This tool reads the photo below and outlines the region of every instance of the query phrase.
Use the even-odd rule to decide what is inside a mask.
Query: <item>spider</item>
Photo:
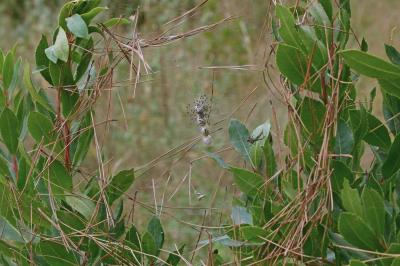
[[[197,125],[202,135],[203,142],[208,145],[209,144],[211,144],[211,137],[209,127],[209,119],[211,111],[211,102],[206,95],[203,94],[194,100],[193,104],[189,104],[187,107],[188,113],[192,119]]]

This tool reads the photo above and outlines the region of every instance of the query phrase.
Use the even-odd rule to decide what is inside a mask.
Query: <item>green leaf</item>
[[[73,166],[75,167],[79,167],[79,166],[86,156],[87,153],[90,147],[91,141],[94,135],[94,132],[93,127],[91,122],[91,118],[90,113],[83,118],[83,119],[77,133],[79,136],[76,142],[77,142],[76,147],[73,152]]]
[[[54,53],[57,58],[64,62],[67,62],[69,57],[69,47],[68,40],[66,34],[66,33],[62,27],[60,27],[54,44]]]
[[[12,98],[14,91],[17,86],[19,82],[19,76],[21,67],[22,59],[20,58],[19,57],[15,63],[14,62],[13,68],[14,66],[12,79],[10,85],[7,89],[9,90],[8,94],[9,98]]]
[[[361,217],[363,217],[363,210],[360,197],[358,192],[356,189],[352,189],[349,184],[347,180],[344,180],[342,192],[341,190],[341,197],[342,203],[345,209],[346,210],[350,212],[354,213]]]
[[[363,37],[361,44],[361,51],[366,52],[368,51],[368,44],[364,38]]]
[[[45,35],[42,35],[42,37],[36,49],[35,54],[36,64],[36,68],[39,69],[41,74],[45,80],[51,84],[53,84],[52,83],[49,71],[49,64],[50,62],[48,57],[45,51],[48,47],[48,43]],[[53,60],[57,61],[57,58],[51,56],[54,54],[52,52],[49,56],[52,57]]]
[[[380,58],[376,57],[364,52],[356,50],[346,50],[340,52],[344,59],[347,64],[353,69],[363,75],[374,78],[385,79],[389,80],[396,79],[400,79],[400,67],[388,62],[387,62]]]
[[[100,35],[104,37],[104,33],[103,32],[100,28],[101,27],[91,25],[91,26],[88,27],[89,31],[90,34],[94,33],[98,33]]]
[[[115,239],[121,239],[121,238],[125,232],[125,223],[124,219],[120,219],[122,220],[116,222],[114,226],[111,228],[110,235]]]
[[[89,69],[89,67],[91,67],[92,52],[87,52],[82,56],[76,71],[74,80],[77,82],[82,78]],[[93,40],[94,39],[90,38],[88,47],[84,48],[87,49],[89,51],[93,49]]]
[[[72,192],[73,187],[72,178],[65,168],[62,163],[56,160],[51,163],[51,164],[49,168],[49,179],[51,183],[53,189],[53,193],[65,194],[65,190],[67,192]]]
[[[295,199],[298,194],[298,193],[302,188],[302,181],[301,179],[300,181],[298,176],[296,171],[292,170],[280,179],[280,183],[281,191],[291,200]],[[299,180],[300,182],[300,184],[299,185]]]
[[[364,139],[368,144],[379,147],[386,151],[390,149],[391,141],[389,133],[386,127],[379,119],[372,115],[368,113],[367,114],[368,124],[368,128],[369,128],[368,132],[364,137]]]
[[[326,14],[330,20],[332,20],[333,10],[333,9],[332,5],[331,0],[319,0],[319,2],[323,7],[325,11]]]
[[[14,57],[10,51],[6,56],[4,60],[3,69],[2,76],[3,74],[3,84],[6,90],[9,89],[13,80],[14,74]]]
[[[400,168],[400,134],[395,137],[395,138],[390,148],[389,153],[387,157],[382,166],[382,173],[384,178],[387,179],[394,175]]]
[[[99,5],[102,1],[100,0],[92,0],[88,1],[80,1],[81,7],[77,8],[77,13],[82,14],[80,13],[85,13],[91,10]]]
[[[247,128],[239,121],[235,119],[231,119],[229,126],[229,135],[230,141],[235,150],[240,153],[240,154],[246,161],[251,162],[250,153],[250,145],[248,141],[249,136],[249,132]]]
[[[123,253],[123,257],[128,260],[135,263],[132,264],[137,265],[144,265],[141,262],[144,254],[142,253],[144,252],[142,242],[140,235],[138,231],[134,225],[132,225],[127,232],[125,236],[125,239],[123,243],[125,246],[129,247],[129,249],[125,249]],[[123,223],[123,220],[120,221]]]
[[[331,166],[333,170],[331,177],[332,186],[334,191],[339,193],[342,190],[343,186],[343,181],[347,179],[350,183],[354,181],[354,176],[351,170],[341,161],[337,160],[333,160],[332,162],[331,160]]]
[[[104,11],[108,9],[109,8],[103,7],[97,7],[95,8],[94,8],[88,12],[82,15],[82,19],[87,23],[85,24],[89,24],[93,18]]]
[[[185,245],[182,245],[176,253],[176,251],[172,252],[170,252],[170,254],[167,259],[167,264],[173,266],[177,266],[179,263],[185,247]]]
[[[81,231],[85,230],[86,224],[85,225],[86,219],[83,219],[77,214],[68,209],[69,210],[63,211],[61,210],[57,211],[57,218],[61,221],[60,225],[62,230],[64,230],[64,233],[68,234],[69,233],[74,233],[77,231]],[[74,205],[70,205],[67,201],[67,204],[71,206],[72,208],[76,210]]]
[[[249,195],[253,195],[258,192],[258,190],[262,189],[264,184],[264,180],[263,177],[257,174],[241,168],[229,167],[231,168],[229,170],[233,173],[234,177],[234,181],[235,183],[242,192],[247,194]]]
[[[302,40],[306,48],[306,51],[307,55],[312,56],[312,63],[316,71],[319,71],[327,62],[328,61],[327,50],[324,44],[321,40],[320,41],[317,35],[316,36],[315,28],[311,26],[304,26],[306,25],[300,26],[300,27]]]
[[[67,2],[67,3],[63,5],[59,14],[58,22],[60,27],[61,27],[65,30],[67,30],[66,19],[67,17],[71,16],[73,9],[75,5],[75,2]]]
[[[400,132],[400,119],[399,115],[400,111],[400,98],[395,97],[386,93],[383,93],[383,113],[385,120],[385,121],[391,132],[395,135]]]
[[[276,62],[279,69],[281,73],[289,79],[293,84],[300,85],[304,83],[305,76],[307,71],[307,61],[301,51],[295,47],[284,44],[279,44],[276,54]]]
[[[64,117],[68,117],[76,111],[79,99],[79,93],[75,92],[77,91],[62,90],[61,93],[62,112]]]
[[[66,19],[68,29],[77,37],[85,39],[88,39],[89,37],[88,28],[85,22],[79,14],[74,14],[74,15]]]
[[[87,68],[86,72],[84,74],[77,82],[77,88],[79,92],[80,93],[84,93],[88,87],[90,89],[95,83],[96,80],[98,76],[97,75],[95,66],[93,66],[93,64],[91,66]]]
[[[348,265],[353,266],[367,266],[367,264],[363,263],[364,262],[357,260],[352,260],[354,259],[350,260],[350,264]]]
[[[347,43],[349,39],[350,31],[350,19],[351,15],[350,8],[344,8],[343,5],[341,9],[340,7],[339,17],[339,21],[340,29],[338,33],[336,39],[338,43],[339,41],[339,46],[341,50],[345,48]],[[349,1],[346,2],[349,3]]]
[[[385,212],[384,201],[378,192],[372,189],[365,188],[361,196],[362,200],[364,216],[365,220],[378,236],[383,237],[385,226]]]
[[[42,257],[49,265],[68,266],[75,265],[79,265],[79,258],[77,254],[73,251],[67,250],[65,246],[56,242],[52,241],[41,241],[35,251],[36,255]]]
[[[315,26],[318,28],[319,27],[323,29],[323,30],[327,28],[326,27],[331,25],[330,19],[329,18],[325,11],[324,7],[319,3],[317,1],[313,1],[315,2],[312,2],[309,8],[309,11],[313,18],[313,19],[319,24]]]
[[[288,8],[284,6],[280,5],[276,5],[276,14],[277,16],[280,20],[281,26],[279,30],[279,34],[284,41],[288,44],[290,45],[301,49],[302,45],[300,35],[297,31],[295,27],[296,23],[294,18],[292,14]]]
[[[48,59],[55,64],[57,63],[58,59],[55,53],[55,49],[54,45],[52,46],[51,46],[45,49],[45,54]],[[50,84],[54,85],[51,79],[51,77],[50,80],[48,80]],[[49,72],[49,77],[50,77],[50,73]]]
[[[51,62],[49,66],[49,70],[53,86],[62,86],[63,84],[63,72],[61,68],[60,64],[56,64],[52,62]]]
[[[29,265],[29,262],[27,257],[22,254],[20,254],[19,248],[13,246],[3,241],[0,241],[0,254],[2,254],[2,256],[0,256],[0,263],[2,263],[2,265]],[[6,263],[5,258],[13,258],[12,264],[9,259]]]
[[[325,228],[323,228],[321,224],[316,224],[311,226],[311,228],[307,228],[310,226],[306,226],[306,230],[310,232],[308,237],[305,243],[304,244],[303,251],[305,255],[312,256],[323,257],[327,257],[327,254],[329,238],[326,234],[328,230]],[[335,262],[338,262],[339,258],[338,261],[335,257]]]
[[[3,181],[3,177],[11,175],[10,174],[8,164],[8,163],[5,158],[3,158],[0,154],[0,185]],[[1,208],[1,204],[0,206]]]
[[[155,241],[153,237],[149,232],[145,232],[142,237],[142,248],[144,253],[150,255],[157,256],[158,252],[158,250]]]
[[[395,258],[397,259],[394,259],[391,265],[392,266],[400,266],[400,258]]]
[[[161,249],[164,243],[164,232],[160,221],[158,217],[157,216],[153,216],[148,225],[147,230],[152,236],[158,249]]]
[[[386,54],[392,63],[396,65],[400,65],[400,54],[397,50],[397,49],[390,45],[385,44],[385,48]]]
[[[22,191],[26,184],[28,174],[30,170],[30,165],[24,157],[20,157],[18,161],[18,175],[17,186],[20,191]],[[33,180],[28,180],[31,181]]]
[[[354,138],[354,140],[356,144],[362,141],[362,140],[368,132],[368,122],[367,113],[365,109],[360,109],[362,110],[349,110],[349,124],[351,127],[353,132]]]
[[[72,195],[68,196],[69,195],[65,196],[65,199],[69,206],[79,213],[88,220],[90,220],[94,212],[95,212],[96,206],[95,202],[91,199],[83,195]]]
[[[49,118],[38,112],[31,112],[28,118],[28,129],[30,133],[37,143],[39,143],[43,138],[44,144],[48,144],[55,140],[55,136],[53,132],[53,124],[50,120]]]
[[[325,116],[326,109],[322,102],[313,99],[308,97],[305,97],[301,105],[300,110],[300,116],[302,120],[303,124],[310,135],[312,143],[318,143],[318,138],[320,134],[323,127]]]
[[[337,126],[337,131],[335,141],[335,146],[334,148],[335,154],[351,154],[354,144],[353,132],[352,131],[347,125],[343,119],[340,119]]]
[[[2,113],[0,117],[0,131],[2,139],[3,139],[4,143],[11,154],[16,154],[16,153],[18,146],[18,138],[20,134],[20,130],[18,120],[14,113],[9,109],[5,108]]]
[[[204,246],[209,244],[212,243],[218,243],[225,247],[229,247],[236,248],[244,246],[246,243],[244,242],[232,239],[229,235],[225,234],[225,235],[214,237],[211,240],[211,241],[208,239],[201,241],[199,243],[200,246]],[[222,264],[217,264],[220,265]]]
[[[390,254],[400,254],[400,244],[398,243],[391,243],[389,247],[385,252],[385,253]],[[388,258],[382,259],[382,264],[386,266],[391,266],[389,265],[395,266],[399,266],[400,261],[399,258],[394,259],[390,257],[386,257]]]
[[[0,236],[0,240],[7,242],[7,241],[11,241],[16,242],[23,243],[25,242],[24,239],[15,227],[8,222],[4,217],[0,216],[0,232],[1,232]]]
[[[293,156],[297,156],[296,155],[298,152],[298,141],[296,131],[294,126],[293,123],[288,123],[285,129],[284,136],[284,142],[287,147],[289,147],[290,150]]]
[[[351,17],[351,9],[350,0],[340,0],[340,8],[345,11],[349,14],[349,17]]]
[[[48,111],[52,113],[54,112],[53,108],[50,105],[45,98],[36,91],[32,82],[30,74],[30,68],[28,63],[26,63],[25,66],[23,77],[24,84],[28,91],[34,102],[36,102],[40,104]]]
[[[400,98],[400,79],[394,79],[388,80],[382,79],[378,79],[379,84],[383,92],[384,92],[395,97]]]
[[[276,159],[275,161],[275,156],[272,145],[268,139],[266,139],[263,144],[263,150],[265,162],[266,174],[268,178],[272,177],[276,172],[277,168]]]
[[[239,231],[240,231],[242,238],[246,241],[250,243],[256,243],[260,244],[265,243],[265,240],[268,236],[268,232],[264,229],[260,227],[256,226],[242,226],[244,227],[240,227]]]
[[[247,210],[245,207],[237,206],[233,206],[232,208],[231,217],[234,225],[240,225],[244,224],[253,225],[253,221],[252,216]]]
[[[104,26],[108,27],[112,27],[118,25],[129,25],[131,23],[128,19],[124,18],[112,18],[103,23]]]
[[[125,241],[130,245],[133,245],[138,248],[141,246],[141,242],[140,235],[135,226],[133,224],[130,229],[128,231],[125,237]]]
[[[338,227],[340,233],[348,242],[356,247],[363,249],[372,251],[381,250],[379,242],[375,236],[374,232],[365,223],[359,216],[353,213],[343,212],[345,213],[340,214],[339,218]]]
[[[261,172],[263,164],[263,152],[262,145],[261,141],[258,141],[256,142],[250,146],[250,157],[252,164],[253,165],[254,165],[256,170],[260,172]]]
[[[134,176],[134,171],[135,170],[132,169],[128,170],[124,170],[115,175],[108,186],[107,193],[110,206],[114,201],[120,197],[127,191],[134,181],[135,177]]]
[[[364,145],[363,140],[365,136],[368,132],[368,124],[367,111],[362,106],[360,110],[348,110],[349,117],[348,124],[351,128],[353,132],[354,140],[354,148],[352,154],[353,158],[352,159],[352,165],[353,169],[359,168],[360,164],[361,158],[364,152]]]

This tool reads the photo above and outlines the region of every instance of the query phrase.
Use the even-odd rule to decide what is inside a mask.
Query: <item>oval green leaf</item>
[[[351,244],[358,248],[359,248],[371,251],[382,250],[378,240],[375,235],[375,234],[370,227],[366,225],[364,221],[357,215],[353,213],[344,212],[340,215],[338,224],[338,228],[340,233],[345,239],[347,241]]]
[[[385,227],[385,212],[384,201],[380,194],[376,191],[372,189],[365,188],[361,196],[362,200],[364,215],[365,220],[368,224],[375,232],[379,236],[383,238],[384,231]]]
[[[3,75],[3,84],[6,90],[9,89],[13,80],[14,72],[14,57],[12,53],[10,51],[6,56],[4,60],[2,75]]]
[[[164,231],[161,224],[160,220],[157,216],[153,216],[148,225],[147,230],[152,236],[158,249],[161,249],[164,243]]]
[[[79,14],[74,14],[74,15],[66,19],[68,29],[77,37],[81,38],[86,39],[89,37],[88,28],[85,22]]]
[[[400,67],[388,62],[387,62],[380,58],[376,57],[364,52],[356,50],[346,50],[340,52],[344,59],[347,64],[353,69],[363,75],[374,78],[385,79],[400,79]]]
[[[16,153],[18,146],[18,139],[20,132],[18,120],[14,113],[9,109],[5,108],[2,113],[0,117],[0,132],[5,145],[11,154],[16,154]]]
[[[124,170],[115,175],[108,186],[107,194],[108,196],[109,204],[111,204],[117,199],[120,197],[127,191],[134,181],[135,177],[133,168],[128,170]]]
[[[54,55],[59,59],[64,62],[66,62],[68,61],[69,53],[69,46],[67,37],[66,33],[62,27],[60,27],[58,31],[58,32],[55,43],[54,44]]]
[[[55,138],[53,132],[53,123],[44,115],[38,112],[31,112],[28,118],[28,129],[31,135],[38,144],[43,138],[44,144],[48,144],[53,141],[55,140]]]
[[[250,145],[248,141],[249,135],[250,135],[248,130],[240,121],[235,119],[231,119],[229,126],[229,135],[230,141],[235,150],[243,157],[246,161],[251,162],[250,147]]]
[[[400,168],[400,134],[398,135],[397,135],[392,144],[390,148],[389,153],[386,159],[383,164],[382,169],[382,173],[384,178],[389,178],[395,174]]]
[[[279,44],[276,54],[276,62],[278,67],[282,74],[288,78],[293,84],[299,85],[303,84],[304,80],[307,70],[307,61],[301,51],[295,47],[284,44]]]
[[[241,168],[230,167],[229,171],[230,170],[233,173],[234,177],[234,181],[235,183],[242,192],[247,194],[250,195],[254,195],[259,190],[263,187],[264,181],[263,177],[257,174]]]

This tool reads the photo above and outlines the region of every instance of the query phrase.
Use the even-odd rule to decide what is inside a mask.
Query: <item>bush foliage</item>
[[[354,38],[350,26],[351,12],[349,0],[300,2],[294,6],[276,4],[270,23],[275,42],[271,49],[280,75],[279,86],[275,86],[266,62],[264,73],[266,86],[279,95],[287,108],[288,122],[282,135],[268,121],[251,130],[240,120],[231,119],[227,130],[231,145],[240,158],[240,165],[228,163],[216,153],[206,153],[224,169],[232,174],[234,186],[241,192],[232,200],[231,223],[210,231],[207,239],[197,241],[196,248],[208,246],[206,261],[208,265],[400,265],[400,211],[399,207],[400,181],[400,53],[391,45],[384,46],[388,59],[384,60],[368,53],[368,44],[363,38],[358,49],[348,48],[348,42]],[[124,198],[136,199],[129,191],[135,179],[135,169],[127,169],[108,174],[98,141],[96,128],[95,103],[110,86],[116,65],[125,59],[139,77],[139,69],[134,69],[133,56],[145,66],[140,48],[157,46],[186,37],[185,35],[161,36],[143,42],[121,41],[111,28],[133,22],[124,18],[113,18],[95,23],[97,16],[107,10],[96,0],[81,0],[66,3],[61,9],[56,29],[51,38],[43,35],[35,52],[36,65],[34,73],[39,74],[49,85],[49,89],[39,88],[31,79],[32,69],[17,56],[16,48],[0,54],[1,92],[0,134],[1,138],[0,167],[0,265],[166,265],[191,264],[194,252],[185,253],[184,245],[175,244],[175,250],[165,250],[165,233],[158,214],[153,216],[141,233],[133,224],[125,208]],[[377,80],[378,86],[371,90],[368,101],[362,102],[357,95],[356,85],[362,75]],[[91,146],[97,152],[98,168],[96,173],[85,173],[81,167]],[[372,113],[372,105],[377,93],[381,93],[383,120]],[[230,249],[230,260],[225,262],[218,249]],[[213,28],[214,26],[188,31],[187,36]],[[116,46],[109,47],[111,40]]]

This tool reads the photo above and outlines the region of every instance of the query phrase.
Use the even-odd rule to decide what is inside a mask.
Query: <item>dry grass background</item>
[[[127,81],[129,75],[128,66],[122,66],[119,70],[119,81],[114,87],[111,104],[111,117],[117,120],[100,140],[109,170],[134,166],[138,168],[140,173],[131,195],[138,191],[135,221],[141,228],[154,212],[162,212],[162,220],[171,243],[176,241],[185,242],[192,248],[199,233],[200,225],[204,224],[211,232],[219,231],[212,228],[227,222],[228,214],[232,196],[237,192],[231,184],[231,177],[219,168],[214,161],[203,157],[206,151],[224,151],[229,145],[226,133],[227,121],[212,128],[224,128],[214,135],[213,145],[209,147],[199,143],[186,152],[174,153],[172,149],[198,136],[197,128],[186,113],[186,106],[200,94],[213,95],[213,110],[211,116],[211,124],[227,117],[237,108],[234,117],[246,122],[250,129],[268,119],[272,122],[274,135],[278,133],[287,118],[285,109],[267,89],[263,81],[262,70],[271,43],[270,32],[265,30],[264,26],[268,19],[268,0],[211,0],[173,32],[181,32],[194,27],[213,23],[230,16],[237,17],[234,21],[224,23],[212,31],[165,46],[146,50],[144,55],[153,72],[144,76],[136,91],[136,98],[132,98],[134,86]],[[53,1],[39,0],[23,1],[2,0],[0,4],[0,48],[9,49],[15,41],[19,42],[19,54],[33,63],[33,52],[42,32],[52,33],[51,25],[56,22],[55,11],[59,9],[63,1]],[[385,57],[382,41],[400,48],[400,24],[398,17],[400,10],[400,0],[352,0],[353,11],[352,20],[354,31],[360,40],[365,36],[371,53]],[[152,36],[166,29],[166,22],[194,6],[200,1],[188,0],[183,1],[175,0],[165,1],[139,0],[143,16],[138,29],[143,35]],[[130,15],[136,8],[138,1],[107,1],[111,12],[117,15]],[[358,85],[360,100],[364,100],[375,85],[371,80],[365,79]],[[96,111],[99,119],[107,114],[108,102],[100,102]],[[239,164],[240,160],[228,151],[221,154],[229,162]],[[94,152],[86,165],[88,172],[96,171]],[[227,68],[211,69],[208,66],[239,66],[248,65],[245,70]],[[163,158],[155,163],[147,164],[165,153],[173,155],[170,159]],[[131,27],[118,29],[121,33],[130,35]],[[380,105],[378,100],[375,108],[379,113]],[[19,10],[22,2],[26,9]],[[248,96],[246,103],[241,102]]]

